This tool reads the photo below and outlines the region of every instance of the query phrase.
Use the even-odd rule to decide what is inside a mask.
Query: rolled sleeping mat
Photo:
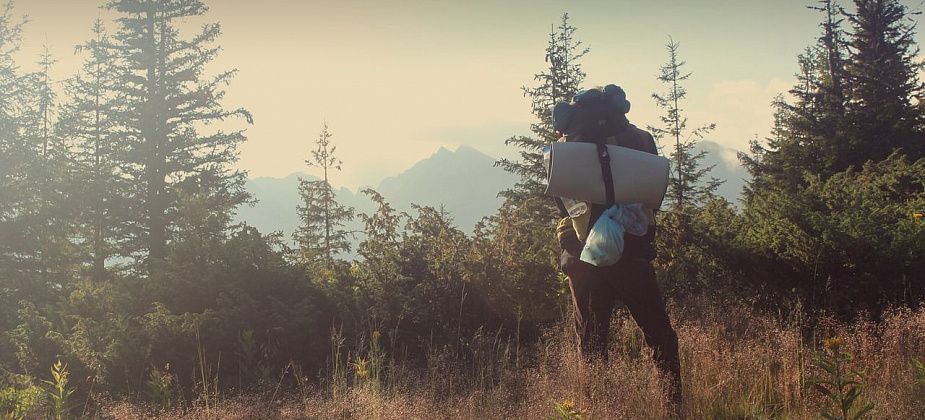
[[[548,168],[546,195],[562,197],[599,204],[606,204],[606,193],[596,144],[584,142],[559,142],[551,145]],[[666,192],[668,184],[670,162],[667,158],[649,153],[615,145],[607,145],[613,179],[614,201],[622,204],[641,203],[648,208],[659,209]]]

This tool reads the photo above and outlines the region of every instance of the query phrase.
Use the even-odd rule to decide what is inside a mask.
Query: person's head
[[[559,103],[553,108],[552,118],[554,128],[569,141],[596,141],[613,135],[624,128],[629,123],[625,115],[630,109],[630,103],[626,98],[625,92],[618,86],[611,84],[602,88],[598,87],[582,91],[574,96],[571,103]]]

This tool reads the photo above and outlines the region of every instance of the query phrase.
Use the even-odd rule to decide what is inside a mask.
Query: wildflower
[[[569,420],[580,420],[582,417],[580,412],[576,410],[575,404],[572,400],[568,399],[561,402],[554,402],[554,408],[555,414],[554,419]]]
[[[843,339],[839,337],[833,337],[824,340],[824,347],[830,351],[837,352],[844,343]]]
[[[356,362],[354,363],[356,376],[360,379],[364,379],[367,378],[369,373],[368,368],[368,362],[364,359],[358,358]]]
[[[922,219],[924,216],[925,218],[925,213],[919,212],[915,212],[911,215],[916,219]]]

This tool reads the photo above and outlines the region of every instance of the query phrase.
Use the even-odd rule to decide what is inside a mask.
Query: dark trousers
[[[569,260],[567,264],[563,264],[563,270],[568,276],[573,299],[575,326],[582,356],[587,360],[606,360],[608,353],[608,341],[610,322],[616,298],[624,302],[631,315],[644,334],[646,344],[653,350],[653,358],[668,383],[669,398],[675,403],[680,402],[681,392],[680,366],[677,335],[671,325],[663,298],[656,282],[654,269],[649,261],[638,259],[625,259],[610,267],[597,267],[579,260],[575,257],[563,255],[563,261]]]

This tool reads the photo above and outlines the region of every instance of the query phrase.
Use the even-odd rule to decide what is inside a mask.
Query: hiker
[[[633,318],[644,334],[646,343],[654,352],[653,358],[666,381],[670,400],[679,405],[681,398],[681,382],[677,335],[671,325],[651,261],[656,257],[655,247],[654,209],[646,209],[649,219],[649,226],[644,236],[625,235],[623,254],[619,261],[611,266],[597,267],[579,259],[585,241],[591,228],[607,206],[595,204],[582,207],[587,209],[583,214],[570,216],[560,199],[558,203],[562,218],[557,227],[557,237],[562,250],[560,261],[561,270],[567,275],[573,299],[575,324],[582,357],[587,360],[607,360],[609,326],[616,299],[624,302]],[[612,84],[602,88],[590,89],[575,96],[572,104],[559,104],[553,114],[554,125],[565,141],[602,142],[657,154],[657,149],[652,135],[630,123],[626,117],[630,104],[621,88]]]

